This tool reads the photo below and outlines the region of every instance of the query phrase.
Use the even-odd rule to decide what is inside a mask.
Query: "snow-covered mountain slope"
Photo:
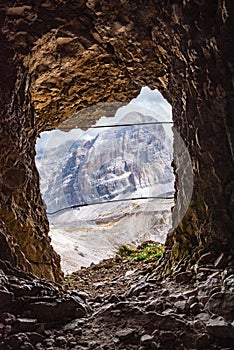
[[[172,141],[163,124],[155,124],[155,120],[150,116],[145,116],[135,111],[128,114],[126,120],[129,125],[99,128],[82,133],[78,132],[76,137],[65,142],[60,142],[59,147],[38,147],[36,160],[41,180],[41,188],[48,213],[59,211],[58,213],[49,216],[51,231],[52,242],[62,257],[62,266],[68,273],[82,266],[86,266],[93,262],[97,262],[106,257],[113,255],[119,245],[134,242],[138,242],[150,239],[163,242],[170,227],[172,200],[152,199],[133,200],[139,197],[167,197],[174,194],[174,179],[171,166],[172,156]],[[63,210],[64,207],[92,204],[75,210]],[[119,202],[105,203],[112,200]]]
[[[144,196],[154,196],[173,191],[173,175],[171,165],[172,158],[171,146],[164,129],[163,125],[147,124],[145,125],[134,125],[100,129],[91,137],[88,131],[80,138],[66,142],[58,147],[47,152],[39,152],[37,158],[37,164],[41,177],[41,187],[48,212],[53,212],[65,207],[99,202],[118,198],[122,199],[133,197],[140,193]],[[143,116],[138,113],[137,118],[142,120]]]

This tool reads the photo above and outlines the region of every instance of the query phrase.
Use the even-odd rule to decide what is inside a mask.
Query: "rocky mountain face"
[[[37,161],[38,168],[41,175],[41,186],[48,213],[71,206],[96,203],[116,199],[127,199],[132,197],[165,196],[167,191],[173,193],[174,181],[171,164],[172,160],[172,142],[166,134],[163,125],[134,125],[103,128],[92,137],[88,132],[76,140],[69,141],[53,150],[38,150]],[[139,113],[137,117],[144,118]]]

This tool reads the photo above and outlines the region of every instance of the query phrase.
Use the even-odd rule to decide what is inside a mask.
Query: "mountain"
[[[174,179],[171,166],[172,156],[172,141],[163,124],[155,124],[155,119],[134,112],[128,115],[127,123],[122,126],[103,127],[85,132],[78,137],[51,148],[48,145],[37,150],[37,165],[41,180],[41,188],[48,213],[58,212],[49,216],[52,238],[57,246],[61,248],[60,254],[73,261],[68,262],[69,268],[73,263],[77,267],[77,259],[85,265],[93,261],[97,262],[109,254],[113,255],[113,251],[122,244],[150,239],[164,242],[168,230],[170,226],[170,218],[173,201],[154,199],[150,197],[166,197],[173,194],[174,188]],[[71,251],[64,253],[64,245],[69,246]],[[81,206],[75,210],[68,207]],[[133,199],[142,197],[151,199]]]
[[[148,124],[146,125],[128,125],[109,128],[102,128],[94,135],[90,135],[88,131],[81,138],[69,141],[46,152],[39,151],[37,157],[37,164],[41,177],[41,187],[48,212],[53,212],[69,206],[89,204],[116,199],[123,199],[140,196],[154,196],[173,191],[173,175],[171,165],[172,158],[170,144],[162,124]],[[138,112],[137,118],[142,117]]]

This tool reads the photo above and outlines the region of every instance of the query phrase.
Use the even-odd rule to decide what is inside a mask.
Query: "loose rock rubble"
[[[172,277],[162,278],[159,273],[160,267],[156,262],[148,260],[140,263],[117,257],[80,270],[65,279],[65,292],[54,285],[27,275],[14,277],[10,274],[0,273],[1,285],[1,307],[3,311],[0,319],[1,349],[33,349],[37,350],[68,349],[85,349],[112,350],[136,349],[140,350],[169,349],[196,349],[200,350],[209,349],[232,350],[234,342],[234,275],[231,261],[226,268],[219,269],[215,266],[207,265],[196,267],[189,272],[181,271]]]
[[[34,349],[36,344],[44,340],[47,335],[47,329],[53,328],[57,325],[66,323],[73,319],[86,316],[90,308],[85,301],[75,293],[71,292],[64,292],[61,286],[49,282],[44,280],[40,280],[31,274],[27,274],[17,269],[11,267],[9,263],[6,263],[0,260],[0,349]]]

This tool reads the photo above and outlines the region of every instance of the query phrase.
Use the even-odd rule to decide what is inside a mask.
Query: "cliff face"
[[[66,207],[112,200],[143,196],[167,196],[166,192],[173,192],[174,184],[174,179],[171,166],[172,158],[172,141],[166,134],[162,125],[132,125],[109,128],[101,128],[98,132],[93,130],[69,141],[63,143],[58,147],[50,149],[45,146],[37,149],[37,165],[41,179],[41,187],[43,194],[43,198],[47,206],[47,212],[52,212]],[[137,117],[142,121],[145,117],[139,113],[131,113],[129,117]]]
[[[203,2],[187,1],[162,2],[156,1],[86,1],[58,0],[14,1],[6,0],[0,9],[2,31],[1,36],[0,124],[1,130],[1,151],[0,158],[1,214],[0,239],[2,246],[0,258],[9,260],[14,265],[48,278],[59,280],[61,275],[58,257],[51,248],[48,236],[48,224],[40,194],[38,176],[35,166],[35,141],[39,131],[53,128],[73,113],[100,102],[125,101],[137,95],[141,86],[158,87],[172,105],[174,123],[189,149],[193,164],[194,176],[194,192],[190,207],[183,221],[176,230],[169,235],[167,242],[169,267],[186,258],[189,263],[211,250],[211,260],[221,252],[229,253],[233,223],[233,104],[232,84],[233,64],[232,29],[233,3],[223,1],[207,1]],[[80,113],[80,123],[88,127],[99,114]],[[175,147],[175,172],[183,175],[184,167]],[[178,187],[178,199],[182,190]]]

